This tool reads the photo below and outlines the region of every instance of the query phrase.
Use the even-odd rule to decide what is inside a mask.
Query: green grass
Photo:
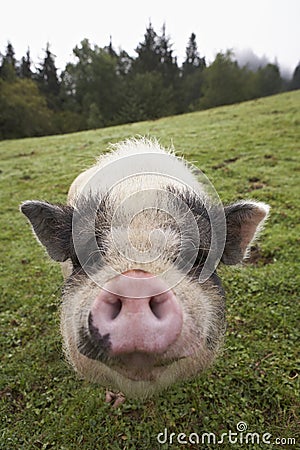
[[[5,450],[58,449],[96,449],[237,448],[274,448],[268,444],[241,444],[198,445],[186,444],[160,445],[155,437],[167,427],[169,433],[215,433],[219,440],[223,432],[235,432],[237,422],[247,422],[249,432],[270,433],[273,438],[296,438],[297,445],[282,445],[282,448],[300,448],[299,423],[299,358],[300,336],[299,291],[300,153],[300,91],[242,104],[153,121],[61,136],[1,142],[1,301],[0,310],[1,332],[1,360],[0,387],[1,415],[0,448]],[[210,178],[224,203],[244,198],[255,199],[271,203],[271,216],[253,255],[253,263],[238,269],[222,267],[220,272],[227,292],[227,314],[228,326],[224,348],[213,367],[196,380],[172,387],[158,397],[144,403],[127,401],[116,410],[104,403],[104,389],[78,379],[63,359],[59,329],[59,309],[62,278],[58,265],[49,261],[43,250],[34,240],[26,220],[18,211],[19,202],[28,199],[42,199],[54,202],[64,202],[70,184],[76,175],[94,162],[96,156],[106,149],[108,142],[114,142],[137,134],[155,136],[166,146],[173,142],[177,151],[202,169]]]

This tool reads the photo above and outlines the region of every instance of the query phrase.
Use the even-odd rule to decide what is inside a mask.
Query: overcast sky
[[[25,54],[29,45],[32,59],[37,64],[43,57],[47,41],[51,44],[50,50],[57,56],[56,61],[57,68],[64,69],[66,62],[72,61],[72,49],[85,38],[101,47],[107,45],[111,34],[115,49],[121,47],[134,57],[137,44],[142,41],[146,28],[150,19],[155,30],[159,33],[164,22],[173,43],[174,55],[178,56],[180,63],[183,59],[188,38],[192,32],[196,33],[198,46],[201,56],[205,56],[208,62],[212,62],[216,53],[230,48],[251,49],[260,57],[266,56],[271,62],[278,61],[280,65],[293,71],[300,60],[300,0],[151,0],[147,2],[140,0],[84,0],[80,2],[73,0],[52,0],[47,2],[40,0],[12,0],[0,2],[0,52],[4,53],[8,39],[13,44],[18,60]]]

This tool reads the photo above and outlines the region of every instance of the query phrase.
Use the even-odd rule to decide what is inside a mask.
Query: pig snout
[[[163,281],[149,273],[137,270],[132,270],[117,276],[105,284],[93,303],[90,311],[89,330],[91,337],[99,334],[103,336],[108,334],[110,342],[110,355],[114,356],[131,353],[139,352],[151,354],[160,354],[166,351],[177,339],[181,333],[183,321],[182,309],[173,291],[169,289]]]

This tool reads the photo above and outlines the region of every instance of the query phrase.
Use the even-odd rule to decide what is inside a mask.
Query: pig
[[[68,360],[80,376],[114,390],[120,391],[128,397],[145,399],[178,381],[189,379],[204,371],[215,359],[224,339],[225,327],[225,294],[216,270],[220,264],[237,265],[247,256],[251,244],[261,230],[269,212],[269,205],[251,200],[238,201],[224,207],[213,187],[203,173],[175,154],[174,148],[164,149],[156,139],[138,137],[110,145],[110,151],[100,156],[94,166],[80,174],[71,185],[66,204],[53,204],[43,201],[32,200],[23,202],[20,209],[30,221],[34,234],[52,259],[61,263],[64,277],[61,312],[61,329],[64,351]],[[114,396],[109,394],[106,399],[111,400]]]

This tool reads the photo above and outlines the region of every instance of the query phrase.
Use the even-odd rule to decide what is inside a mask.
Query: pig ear
[[[240,263],[247,254],[247,251],[252,241],[256,238],[264,223],[268,215],[270,207],[268,205],[261,202],[243,201],[225,207],[225,213],[227,229],[227,234],[225,248],[221,261],[226,264],[231,265]]]
[[[33,231],[40,243],[44,245],[50,257],[56,261],[64,261],[70,257],[70,247],[72,232],[72,220],[73,208],[69,206],[55,205],[46,202],[36,201],[25,201],[20,207],[21,212],[28,218],[32,226]]]

